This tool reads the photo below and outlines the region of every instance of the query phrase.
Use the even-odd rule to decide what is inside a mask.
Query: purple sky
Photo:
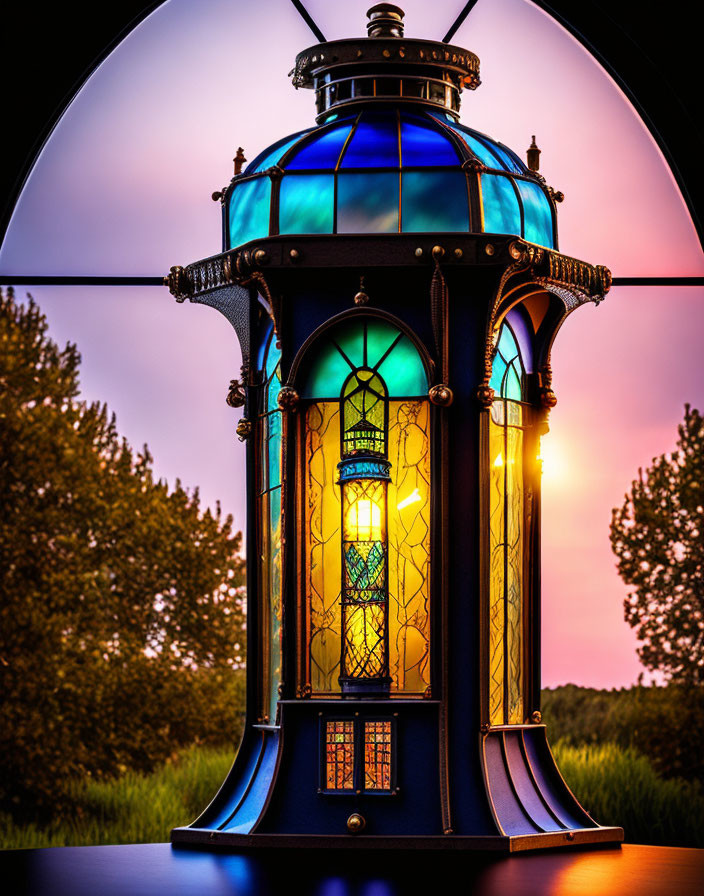
[[[260,0],[256,4],[222,0],[169,0],[140,25],[99,68],[59,123],[22,194],[0,255],[0,269],[9,274],[156,274],[220,250],[219,208],[209,194],[229,181],[234,150],[242,144],[249,159],[273,140],[313,123],[312,92],[293,90],[287,76],[298,50],[316,42],[288,0]],[[548,686],[568,681],[601,686],[627,685],[639,674],[634,637],[622,619],[623,592],[608,544],[609,511],[620,502],[639,466],[673,448],[685,401],[703,407],[704,290],[614,289],[602,307],[581,309],[566,322],[554,351],[555,387],[559,400],[547,439],[543,518],[543,671]],[[704,275],[704,260],[684,204],[656,145],[616,85],[557,23],[525,0],[481,0],[453,40],[479,54],[483,84],[474,94],[463,94],[462,121],[505,142],[523,154],[534,132],[542,150],[541,171],[567,197],[559,209],[560,247],[569,254],[609,266],[615,275]],[[135,445],[150,444],[158,474],[199,486],[207,503],[219,499],[243,526],[243,451],[233,434],[238,415],[223,403],[228,381],[239,371],[239,349],[229,325],[212,309],[177,304],[161,289],[35,288],[33,294],[48,315],[54,339],[76,341],[83,355],[82,381],[86,397],[104,399],[117,414],[119,430]],[[363,34],[368,0],[308,0],[306,5],[329,39]],[[440,39],[464,4],[458,0],[405,0],[407,35]]]

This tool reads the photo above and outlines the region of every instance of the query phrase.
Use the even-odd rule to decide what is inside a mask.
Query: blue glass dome
[[[513,234],[544,247],[556,248],[555,208],[541,180],[507,147],[458,123],[452,115],[442,110],[386,105],[354,112],[331,113],[320,126],[291,135],[263,151],[230,186],[225,206],[228,249],[276,234],[345,234],[442,232]]]

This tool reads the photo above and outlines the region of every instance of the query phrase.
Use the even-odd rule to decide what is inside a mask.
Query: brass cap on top
[[[369,20],[367,24],[367,30],[369,38],[390,37],[402,38],[404,34],[404,26],[403,19],[405,15],[404,11],[396,5],[385,3],[379,3],[367,10],[367,16]]]
[[[436,41],[404,38],[404,10],[392,4],[380,3],[368,10],[367,37],[330,41],[307,48],[297,55],[295,67],[290,73],[294,87],[315,89],[318,121],[323,121],[332,110],[344,106],[360,106],[380,103],[411,104],[440,107],[459,118],[460,94],[463,89],[475,89],[479,84],[479,60],[476,55],[463,48]]]

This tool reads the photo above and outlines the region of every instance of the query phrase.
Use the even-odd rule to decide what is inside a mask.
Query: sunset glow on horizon
[[[50,138],[20,198],[0,254],[0,270],[17,275],[162,275],[172,266],[212,255],[221,250],[220,207],[209,195],[230,180],[233,151],[242,144],[249,160],[274,140],[314,123],[313,92],[293,90],[286,76],[298,51],[316,42],[288,0],[263,0],[253,5],[224,0],[170,0],[147,17],[103,63],[76,98]],[[541,438],[542,488],[543,685],[571,682],[597,687],[628,686],[641,672],[634,635],[623,619],[624,586],[617,575],[608,536],[612,508],[620,504],[640,466],[673,449],[685,402],[704,409],[704,290],[700,288],[617,288],[597,307],[590,305],[570,316],[556,340],[551,361],[558,404],[549,414],[549,432]],[[452,41],[477,53],[482,63],[482,86],[473,94],[464,93],[461,120],[513,147],[522,157],[534,132],[542,152],[541,174],[567,197],[557,209],[561,251],[610,268],[615,276],[694,276],[704,274],[704,258],[685,205],[657,146],[626,99],[592,57],[552,19],[525,0],[481,0]],[[204,502],[233,513],[236,529],[244,528],[244,449],[234,435],[239,414],[224,404],[228,381],[238,375],[241,361],[236,336],[224,319],[208,308],[177,304],[159,288],[27,287],[48,317],[52,339],[79,344],[83,397],[107,402],[120,431],[136,447],[148,442],[157,475],[199,488]],[[310,0],[305,4],[329,40],[363,33],[368,0],[336,4]],[[458,2],[405,0],[407,36],[440,39],[462,7]],[[188,56],[172,51],[184,34],[190,35]],[[516,95],[516,84],[530,85],[530,101]],[[266,59],[256,37],[267,31]],[[398,509],[420,499],[404,494]]]

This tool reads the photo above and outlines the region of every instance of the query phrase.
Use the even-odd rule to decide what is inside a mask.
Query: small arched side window
[[[523,723],[525,702],[525,610],[529,541],[526,509],[531,505],[526,500],[525,433],[530,421],[530,409],[525,402],[526,363],[530,354],[529,334],[522,332],[523,317],[509,312],[510,318],[501,323],[490,383],[496,393],[490,411],[489,434],[489,666],[488,701],[489,722],[494,725]]]
[[[410,338],[386,319],[356,315],[325,329],[309,349],[307,373],[301,388],[304,428],[301,439],[303,475],[302,525],[304,536],[304,570],[301,597],[304,604],[306,633],[301,686],[314,696],[375,690],[408,696],[427,694],[430,686],[430,428],[427,375],[421,356]]]

